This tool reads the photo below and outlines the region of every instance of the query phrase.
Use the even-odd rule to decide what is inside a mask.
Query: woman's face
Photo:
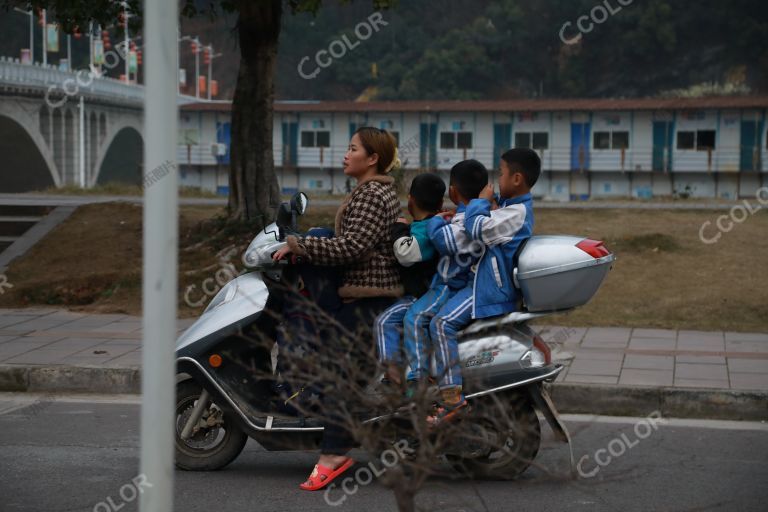
[[[354,134],[350,142],[343,161],[343,168],[344,174],[356,178],[366,174],[370,168],[376,166],[378,161],[378,156],[376,153],[369,155],[362,144],[358,134]]]

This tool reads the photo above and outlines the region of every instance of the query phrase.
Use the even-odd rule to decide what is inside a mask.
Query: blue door
[[[433,169],[437,167],[437,123],[421,123],[420,128],[420,167],[426,169]]]
[[[216,122],[216,129],[217,143],[224,144],[226,147],[226,153],[223,155],[217,155],[216,158],[218,164],[229,164],[230,162],[231,127],[231,122]]]
[[[511,124],[494,124],[494,146],[493,163],[494,169],[499,169],[500,165],[500,158],[502,154],[511,148],[511,144],[512,128]]]
[[[673,141],[674,133],[674,126],[672,121],[654,121],[653,126],[652,170],[658,172],[668,172],[672,170]]]
[[[282,126],[283,154],[283,166],[288,167],[297,165],[298,153],[298,122],[291,122],[289,123],[283,123]]]
[[[740,171],[757,171],[761,169],[761,163],[760,158],[761,150],[761,146],[760,142],[763,131],[763,121],[741,121],[741,128],[740,157]]]
[[[590,165],[589,161],[590,135],[590,123],[572,123],[571,138],[571,169],[581,171],[588,170]]]

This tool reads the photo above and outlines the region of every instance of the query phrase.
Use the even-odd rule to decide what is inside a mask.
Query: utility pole
[[[195,78],[195,89],[196,93],[195,95],[198,100],[200,98],[199,89],[200,64],[200,52],[201,50],[199,38],[197,36],[194,38],[195,50],[196,71]]]
[[[125,32],[124,43],[125,44],[124,49],[125,71],[126,83],[130,83],[129,60],[129,44],[130,40],[129,35],[128,20],[129,18],[127,2],[123,1],[123,6],[124,10],[123,17],[124,28]]]
[[[178,117],[176,75],[167,71],[177,63],[177,44],[178,0],[152,0],[144,3],[144,26],[146,55],[144,121],[145,149],[143,232],[142,400],[141,411],[140,476],[148,483],[139,494],[139,511],[144,512],[168,512],[173,510],[173,498],[175,429],[175,349],[177,306],[178,236],[178,180],[176,158],[178,138]]]
[[[42,11],[42,61],[44,66],[47,66],[47,22],[46,11],[44,8]]]
[[[83,96],[81,94],[79,102],[79,135],[78,139],[79,155],[79,178],[81,188],[86,188],[85,169],[85,125],[84,102]]]
[[[16,7],[14,10],[20,13],[25,14],[29,16],[30,28],[30,41],[29,45],[30,55],[30,59],[31,63],[34,63],[34,12],[32,8],[27,11]]]
[[[214,54],[214,49],[212,43],[206,47],[208,54],[208,68],[207,99],[210,101],[212,98],[212,89],[211,85],[212,81],[212,65],[213,59],[220,57],[223,53]]]

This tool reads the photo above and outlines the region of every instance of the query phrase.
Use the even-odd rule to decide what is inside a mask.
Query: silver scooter
[[[274,380],[266,377],[275,371],[275,359],[280,357],[278,347],[247,343],[255,333],[272,340],[277,327],[274,315],[264,314],[281,285],[284,264],[272,260],[273,253],[285,245],[284,234],[295,229],[297,217],[305,213],[309,198],[300,192],[278,210],[277,219],[255,237],[243,255],[243,262],[251,271],[229,282],[215,295],[198,320],[177,339],[176,466],[186,470],[219,470],[239,456],[249,436],[268,450],[297,450],[318,448],[323,428],[319,420],[304,416],[288,416],[274,409]],[[601,242],[573,236],[534,236],[519,250],[512,281],[524,300],[520,311],[475,322],[461,333],[459,348],[466,397],[473,409],[501,404],[508,421],[473,425],[477,439],[495,440],[485,447],[472,443],[444,455],[460,471],[479,478],[510,479],[524,472],[539,451],[541,432],[537,411],[542,414],[560,441],[570,444],[569,436],[543,384],[554,380],[564,367],[553,362],[548,346],[527,323],[533,319],[570,310],[587,303],[598,290],[616,258]],[[385,410],[366,421],[374,422],[393,416]],[[516,428],[502,430],[504,423]]]

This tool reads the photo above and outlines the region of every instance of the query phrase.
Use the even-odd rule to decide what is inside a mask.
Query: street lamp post
[[[47,24],[46,11],[44,8],[42,11],[42,61],[44,66],[47,66]]]
[[[27,11],[19,8],[14,8],[14,10],[20,13],[25,14],[29,16],[30,30],[30,43],[29,41],[30,59],[31,63],[34,63],[34,12],[31,8]]]
[[[195,94],[196,98],[199,98],[199,73],[200,75],[199,66],[199,59],[201,47],[200,45],[200,41],[198,36],[183,36],[178,38],[178,42],[180,43],[183,41],[189,41],[194,44],[195,52],[195,67],[196,71],[195,78]]]
[[[124,42],[124,51],[125,71],[126,83],[130,83],[129,58],[129,49],[130,41],[128,23],[129,18],[127,2],[123,1],[123,20],[125,33]]]
[[[195,93],[196,98],[200,99],[199,88],[200,64],[200,42],[197,36],[194,38],[195,46],[195,52],[196,70],[195,87],[196,95]]]
[[[206,47],[208,51],[208,68],[207,99],[210,101],[212,98],[212,89],[211,85],[212,81],[212,65],[213,59],[217,58],[223,55],[222,53],[214,54],[213,44],[211,44]]]

